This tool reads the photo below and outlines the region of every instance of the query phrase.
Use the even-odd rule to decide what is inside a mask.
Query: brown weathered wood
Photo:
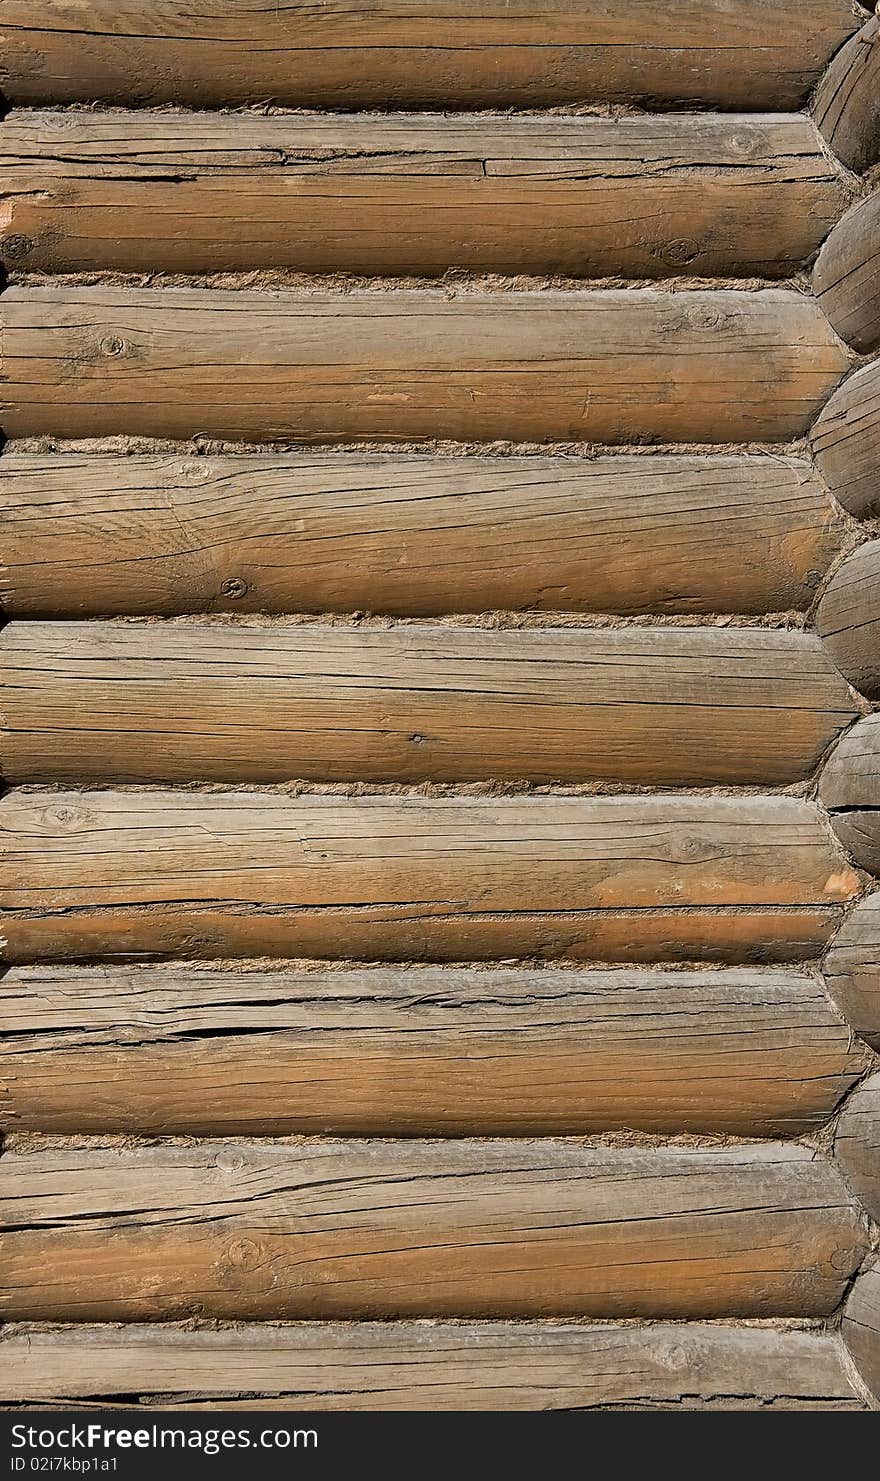
[[[0,803],[0,894],[8,961],[277,955],[403,960],[532,957],[649,961],[669,960],[786,961],[815,956],[840,924],[842,904],[859,892],[861,880],[834,847],[814,805],[786,796],[447,797],[162,791],[30,792],[8,793]]]
[[[459,291],[401,289],[276,291],[62,286],[9,288],[2,301],[4,368],[2,423],[7,436],[140,434],[186,438],[196,434],[256,440],[337,441],[355,438],[415,438],[644,441],[782,440],[804,432],[853,360],[812,298],[786,289],[671,292],[652,290]]]
[[[822,803],[830,812],[832,826],[837,837],[858,863],[871,874],[880,877],[880,712],[863,719],[842,737],[820,775],[820,795]]]
[[[834,1309],[867,1249],[862,1219],[834,1163],[792,1143],[725,1148],[594,1148],[544,1138],[536,1141],[243,1141],[73,1150],[8,1150],[0,1161],[0,1204],[6,1224],[0,1309],[5,1319],[140,1320],[198,1315],[246,1319],[396,1316],[667,1316],[822,1315]]]
[[[788,276],[815,252],[850,200],[842,175],[829,162],[813,123],[801,115],[670,114],[627,118],[406,115],[329,116],[15,111],[4,120],[0,144],[0,256],[8,266],[53,271],[105,268],[182,272],[285,267],[312,272],[435,274],[452,267],[489,272],[648,277],[676,274]]]
[[[503,631],[421,624],[388,628],[182,619],[171,622],[14,623],[0,638],[0,684],[6,726],[0,744],[3,776],[10,782],[369,781],[617,781],[633,784],[788,783],[810,775],[828,746],[857,715],[849,691],[814,634],[753,628],[551,628]]]
[[[842,1333],[846,1346],[871,1397],[880,1407],[880,1265],[876,1264],[860,1274],[853,1287],[844,1310]]]
[[[872,540],[864,544],[848,557],[834,574],[820,602],[816,617],[817,630],[835,663],[851,684],[869,699],[880,699],[880,540]]]
[[[797,1136],[826,1121],[865,1066],[865,1055],[851,1048],[851,1034],[814,978],[790,972],[594,971],[406,967],[335,970],[207,971],[177,966],[164,968],[12,968],[0,983],[0,1009],[6,1037],[0,1049],[0,1124],[8,1130],[176,1135],[321,1133],[359,1135],[568,1135],[630,1127],[664,1133],[685,1131]]]
[[[280,6],[273,0],[111,0],[44,0],[35,14],[33,0],[4,0],[0,37],[4,45],[3,92],[12,102],[33,103],[104,100],[134,104],[176,102],[206,106],[265,101],[311,107],[542,105],[600,100],[716,104],[726,107],[799,107],[837,49],[859,24],[849,0],[668,0],[661,13],[650,0],[448,0],[431,12],[421,0],[387,0],[356,10],[339,0],[315,6]]]
[[[880,161],[880,21],[874,16],[839,51],[820,82],[813,105],[813,117],[831,148],[843,162],[853,170],[863,171]]]
[[[847,213],[831,233],[818,258],[813,275],[814,290],[824,311],[842,339],[863,354],[880,348],[880,190]]]
[[[873,363],[861,368],[848,378],[831,398],[817,420],[811,435],[811,446],[820,471],[834,495],[849,512],[858,517],[875,514],[880,507],[880,363]]]
[[[247,456],[111,456],[5,453],[0,484],[0,602],[7,615],[33,618],[199,612],[374,612],[416,617],[499,609],[622,613],[759,613],[809,607],[818,584],[841,545],[842,529],[806,460],[768,456],[448,457],[351,452]]]
[[[848,1098],[838,1123],[834,1145],[834,1156],[841,1165],[848,1183],[873,1219],[880,1220],[880,1072],[861,1084]]]
[[[55,1327],[11,1323],[0,1332],[0,1386],[5,1404],[100,1400],[106,1406],[138,1394],[144,1402],[222,1403],[224,1407],[323,1410],[576,1410],[624,1407],[861,1409],[863,1395],[853,1386],[838,1337],[821,1331],[691,1323],[623,1325],[552,1321],[472,1323],[450,1321],[268,1324],[200,1329],[170,1323]]]
[[[863,1038],[876,1049],[880,1049],[880,894],[875,893],[858,902],[852,909],[834,940],[822,963],[822,971],[829,991],[844,1017]]]

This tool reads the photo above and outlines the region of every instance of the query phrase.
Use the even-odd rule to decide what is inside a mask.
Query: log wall
[[[0,1405],[124,1403],[265,1408],[765,1408],[857,1411],[880,1406],[877,1227],[880,1210],[880,716],[880,561],[870,519],[880,508],[880,295],[876,171],[880,158],[880,22],[849,0],[631,0],[451,0],[446,6],[263,7],[237,0],[7,1],[0,14],[2,343],[0,498],[0,693],[1,1129]]]

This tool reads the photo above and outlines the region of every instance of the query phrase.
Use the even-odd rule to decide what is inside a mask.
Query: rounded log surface
[[[857,1279],[845,1308],[841,1330],[846,1346],[862,1380],[874,1399],[880,1404],[880,1262],[871,1269],[866,1271]]]
[[[863,367],[848,378],[831,397],[815,423],[811,436],[811,447],[818,467],[830,490],[844,507],[856,517],[863,517],[876,512],[880,506],[880,362]]]
[[[880,347],[880,190],[849,211],[832,231],[820,253],[813,273],[813,287],[822,307],[836,331],[851,347],[868,354]]]
[[[842,1014],[860,1036],[880,1051],[880,893],[875,893],[860,901],[849,915],[824,959],[823,970],[827,987]]]
[[[873,540],[860,547],[845,561],[834,575],[819,605],[816,619],[818,632],[834,662],[849,682],[864,695],[873,700],[880,698],[880,540]]]
[[[863,718],[841,739],[825,767],[820,780],[820,800],[831,815],[832,827],[839,840],[861,866],[876,876],[880,876],[880,713]]]
[[[814,120],[835,154],[850,168],[857,171],[865,171],[880,159],[880,20],[875,16],[839,51],[819,84],[813,107]]]
[[[880,1218],[880,1072],[864,1082],[848,1099],[838,1124],[834,1147],[835,1155],[849,1184],[874,1220]]]

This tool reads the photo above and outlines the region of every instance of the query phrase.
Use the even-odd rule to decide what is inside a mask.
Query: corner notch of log
[[[876,1407],[880,1407],[880,1260],[859,1276],[854,1285],[844,1310],[841,1332],[846,1348],[862,1382],[875,1402]]]
[[[845,560],[834,574],[819,604],[816,616],[817,631],[834,662],[851,685],[870,700],[880,700],[880,539],[874,539],[859,547]]]
[[[875,1049],[880,1050],[880,892],[870,895],[858,902],[846,919],[823,960],[822,969],[827,989],[842,1015],[856,1032]]]
[[[862,868],[875,876],[880,876],[880,712],[863,718],[845,734],[834,750],[821,775],[819,787],[820,802],[827,809],[835,836]]]
[[[880,511],[880,362],[864,366],[848,377],[832,395],[814,425],[810,440],[816,464],[829,489],[847,511],[858,519]]]
[[[880,1073],[876,1073],[861,1084],[848,1098],[838,1123],[834,1146],[834,1154],[850,1187],[873,1220],[880,1220]]]
[[[880,159],[880,18],[873,16],[838,52],[818,86],[812,108],[814,120],[829,146],[843,163],[854,171],[863,172]]]
[[[819,303],[839,336],[860,353],[868,354],[880,348],[880,190],[849,210],[831,232],[821,250],[813,272],[813,288]]]

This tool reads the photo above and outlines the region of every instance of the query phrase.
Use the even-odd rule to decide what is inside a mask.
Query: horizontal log
[[[183,613],[209,610],[342,613],[364,610],[410,617],[500,609],[621,613],[758,613],[808,607],[842,542],[842,531],[820,482],[803,459],[766,456],[446,457],[357,453],[199,457],[5,453],[0,491],[3,528],[0,604],[7,615],[30,618]]]
[[[875,1262],[870,1268],[862,1272],[853,1286],[846,1305],[841,1326],[844,1341],[861,1378],[876,1406],[880,1406],[880,1266]]]
[[[169,1323],[57,1327],[11,1324],[0,1333],[0,1384],[6,1404],[97,1400],[108,1406],[136,1395],[143,1401],[185,1402],[190,1409],[214,1401],[226,1407],[356,1411],[437,1410],[577,1410],[628,1407],[861,1409],[862,1397],[849,1376],[839,1337],[821,1331],[691,1323],[624,1325],[547,1322],[416,1322],[267,1324],[198,1329]]]
[[[880,347],[880,191],[849,211],[831,233],[819,255],[813,274],[814,291],[830,321],[843,340],[862,353],[869,353]]]
[[[816,616],[817,630],[835,663],[851,684],[870,700],[880,699],[880,540],[871,540],[857,548],[834,573],[819,604]]]
[[[70,793],[10,792],[0,803],[0,831],[6,847],[0,866],[0,896],[8,961],[277,955],[403,960],[534,957],[645,961],[708,958],[731,961],[799,960],[818,954],[841,921],[841,905],[859,892],[861,880],[832,845],[817,808],[790,796],[447,797],[162,791]]]
[[[2,300],[4,367],[2,425],[7,437],[47,434],[76,437],[120,434],[304,442],[370,438],[643,441],[776,441],[803,434],[853,360],[813,299],[789,290],[688,292],[645,290],[446,291],[442,290],[278,291],[64,286],[9,288]]]
[[[735,628],[544,629],[507,632],[436,625],[407,625],[390,629],[181,620],[168,623],[15,623],[0,638],[0,673],[6,727],[0,743],[3,776],[10,782],[365,781],[613,781],[635,784],[788,783],[809,776],[831,742],[857,715],[849,692],[815,636],[799,631]]]
[[[865,1066],[865,1056],[851,1049],[851,1033],[814,978],[792,972],[591,971],[409,967],[211,973],[177,966],[165,968],[12,968],[0,982],[0,1009],[7,1034],[0,1051],[1,1121],[7,1129],[46,1132],[196,1135],[319,1133],[378,1136],[582,1134],[629,1127],[664,1133],[684,1131],[797,1136],[826,1121]]]
[[[834,1155],[843,1170],[848,1183],[873,1219],[880,1222],[880,1073],[876,1073],[860,1085],[848,1099],[838,1122],[834,1144]]]
[[[813,102],[813,116],[831,148],[848,167],[857,171],[865,171],[880,161],[880,20],[873,16],[837,53],[821,80]]]
[[[327,0],[319,7],[255,5],[247,0],[99,0],[44,0],[36,17],[31,0],[4,0],[0,37],[4,52],[3,91],[11,102],[28,103],[106,100],[116,103],[182,103],[211,106],[264,101],[308,107],[544,105],[595,100],[718,104],[725,107],[799,107],[837,49],[859,24],[849,0],[669,0],[661,14],[649,0],[610,5],[603,0],[449,0],[429,14],[421,0],[386,0],[355,11],[342,0]]]
[[[688,113],[638,117],[328,116],[15,111],[4,120],[0,152],[5,191],[0,257],[9,265],[52,272],[112,268],[143,272],[200,272],[261,267],[374,274],[435,274],[452,267],[480,272],[649,277],[672,274],[789,276],[815,252],[850,200],[841,173],[829,163],[814,125],[802,115],[729,116]]]
[[[832,827],[837,837],[862,868],[880,877],[880,713],[875,713],[863,719],[843,736],[832,753],[820,776],[820,797],[825,808],[830,812]]]
[[[864,366],[847,379],[832,397],[818,418],[811,435],[811,445],[820,472],[834,495],[851,514],[860,517],[876,514],[880,508],[880,362]]]
[[[850,912],[821,964],[828,990],[845,1018],[862,1038],[880,1051],[880,894],[874,893],[857,903]]]
[[[867,1249],[862,1218],[834,1164],[811,1149],[783,1143],[727,1148],[593,1148],[556,1141],[315,1141],[252,1143],[228,1140],[190,1145],[8,1151],[0,1161],[0,1202],[6,1225],[1,1311],[5,1319],[115,1321],[199,1316],[246,1319],[405,1316],[811,1316],[833,1311]]]

